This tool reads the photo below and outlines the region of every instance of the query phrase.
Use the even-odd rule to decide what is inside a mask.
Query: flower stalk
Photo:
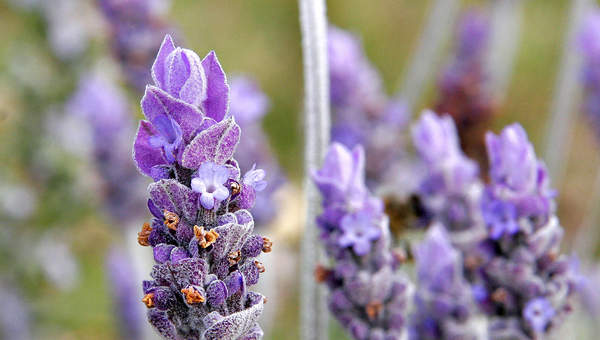
[[[326,339],[328,318],[325,303],[325,292],[317,286],[314,280],[313,272],[322,255],[317,246],[317,232],[315,220],[319,206],[319,200],[317,191],[309,176],[310,172],[316,169],[324,157],[329,138],[330,117],[329,112],[329,78],[327,48],[327,30],[326,7],[324,0],[299,0],[301,25],[304,68],[305,98],[305,157],[304,161],[305,175],[304,181],[306,212],[306,222],[302,244],[301,311],[301,338],[307,340]]]

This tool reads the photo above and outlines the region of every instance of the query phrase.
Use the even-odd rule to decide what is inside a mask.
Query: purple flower
[[[491,189],[494,195],[500,199],[509,200],[515,204],[519,216],[526,215],[539,215],[544,216],[550,213],[552,208],[551,200],[555,194],[549,187],[549,181],[545,167],[542,162],[537,159],[532,145],[529,141],[523,128],[517,123],[504,128],[499,137],[490,132],[486,136],[486,140],[490,164],[490,175],[492,183]]]
[[[83,76],[80,80],[79,86],[66,105],[66,110],[72,114],[85,118],[90,127],[92,138],[92,156],[95,168],[103,181],[104,191],[103,204],[113,219],[121,222],[134,220],[140,217],[144,212],[142,206],[144,199],[143,186],[135,168],[131,162],[131,154],[127,146],[133,135],[133,122],[128,113],[129,108],[124,94],[115,84],[97,74]],[[117,225],[123,225],[128,223],[113,223]]]
[[[158,130],[159,134],[151,137],[149,141],[151,146],[157,148],[161,148],[166,161],[171,164],[175,162],[179,151],[179,148],[182,142],[182,132],[180,126],[173,119],[168,117],[165,115],[158,115],[152,122],[153,126]]]
[[[397,255],[391,250],[387,216],[384,214],[382,201],[370,195],[364,184],[364,152],[361,146],[357,146],[351,151],[341,144],[333,143],[329,149],[321,169],[313,173],[313,178],[323,197],[323,212],[317,221],[321,228],[321,240],[332,264],[331,268],[319,267],[317,274],[318,279],[326,283],[330,291],[329,300],[329,307],[332,313],[353,338],[358,340],[377,339],[400,339],[405,332],[405,310],[407,302],[408,281],[397,272],[400,263]]]
[[[228,109],[229,88],[227,84],[225,74],[214,52],[210,52],[202,61],[194,51],[176,47],[171,37],[167,35],[162,44],[152,68],[152,77],[156,86],[165,91],[175,98],[179,99],[193,106],[201,108],[205,115],[218,121],[224,118]]]
[[[471,246],[479,241],[484,235],[483,224],[480,208],[482,192],[482,184],[478,176],[478,165],[465,156],[460,148],[455,127],[451,117],[447,116],[440,117],[430,111],[425,111],[412,129],[413,142],[418,153],[423,162],[423,175],[417,193],[425,211],[421,223],[427,224],[433,220],[439,222],[449,230],[456,241],[461,240],[462,245],[454,244],[458,246]]]
[[[485,50],[489,35],[489,18],[479,11],[475,10],[468,10],[463,16],[460,23],[457,42],[457,55],[470,58],[480,58]]]
[[[366,212],[360,212],[344,216],[340,223],[342,234],[337,243],[342,247],[351,247],[357,255],[362,256],[366,255],[371,249],[371,243],[376,240],[381,236],[381,231],[379,227],[373,224],[376,222],[370,214]]]
[[[585,19],[581,27],[578,39],[579,48],[586,58],[590,61],[594,58],[597,58],[600,54],[600,11],[595,6],[593,9],[589,10]]]
[[[229,177],[229,171],[227,167],[208,162],[201,165],[201,166],[198,170],[197,177],[194,177],[191,182],[191,187],[193,191],[200,194],[200,202],[203,207],[210,210],[229,197],[229,190],[224,185],[227,181]]]
[[[418,123],[413,127],[412,132],[413,142],[417,150],[423,159],[429,162],[437,162],[441,159],[452,159],[461,156],[462,152],[458,140],[456,129],[452,118],[448,116],[438,117],[433,111],[424,111]]]
[[[239,124],[243,126],[247,124],[255,123],[259,122],[269,109],[270,104],[269,99],[261,90],[256,82],[252,78],[241,76],[233,78],[230,82],[230,96],[229,115],[234,116]]]
[[[144,297],[142,301],[148,308],[148,320],[164,338],[217,340],[262,339],[263,333],[257,322],[263,310],[264,298],[261,294],[250,291],[249,287],[255,285],[266,268],[255,258],[262,252],[271,252],[272,241],[253,234],[254,220],[250,211],[255,203],[255,192],[265,188],[265,171],[253,167],[243,179],[238,162],[233,157],[241,135],[241,129],[233,117],[226,117],[228,89],[224,74],[212,52],[203,62],[200,68],[186,67],[197,60],[191,51],[175,48],[167,36],[152,70],[157,86],[148,86],[141,104],[146,120],[141,122],[134,144],[134,158],[140,171],[156,180],[148,188],[150,199],[147,206],[153,216],[150,222],[145,224],[138,236],[139,245],[153,247],[153,255],[156,263],[151,271],[151,279],[143,282]]]
[[[483,310],[491,317],[490,330],[492,338],[511,338],[534,339],[550,330],[570,309],[571,298],[576,288],[572,265],[568,258],[560,254],[560,243],[564,232],[555,214],[553,197],[554,193],[549,187],[549,180],[543,164],[538,160],[524,130],[516,123],[505,128],[499,136],[489,133],[487,137],[491,181],[488,185],[482,207],[485,221],[489,230],[487,239],[482,242],[478,251],[472,254],[481,260],[477,278],[478,284],[485,288],[485,298],[478,300]]]
[[[118,315],[119,324],[122,336],[128,339],[142,339],[143,335],[142,324],[144,318],[141,307],[138,300],[138,292],[139,288],[134,269],[131,265],[130,260],[122,250],[117,248],[114,248],[109,251],[106,261],[106,267],[113,296],[115,306],[115,310]]]
[[[258,224],[265,225],[271,222],[279,210],[278,202],[273,196],[284,182],[285,178],[269,145],[269,141],[262,128],[262,118],[266,114],[269,107],[268,97],[261,91],[258,85],[253,79],[243,76],[238,76],[230,80],[230,100],[228,116],[234,117],[244,130],[240,144],[235,155],[241,169],[247,171],[245,177],[253,173],[252,177],[248,177],[248,181],[260,173],[251,172],[257,163],[269,177],[269,187],[259,190],[260,182],[255,183],[259,186],[254,188],[255,196],[255,204],[252,212]]]
[[[526,133],[522,127],[516,123],[505,128],[499,136],[489,133],[486,135],[486,139],[490,160],[491,177],[495,185],[501,187],[503,196],[512,197],[529,194],[535,191],[537,187],[537,182],[538,162],[533,147],[527,138]]]
[[[495,199],[487,192],[483,201],[482,206],[483,216],[490,229],[490,237],[496,241],[504,235],[515,235],[519,230],[519,225],[517,222],[517,215],[515,206],[511,203]]]
[[[247,172],[244,176],[243,181],[244,184],[250,186],[257,192],[264,190],[267,186],[267,182],[263,179],[267,176],[263,169],[256,169],[256,165],[253,165],[251,170]]]
[[[523,316],[527,321],[529,325],[536,334],[540,334],[544,332],[550,323],[552,319],[555,315],[555,311],[551,303],[547,299],[543,298],[537,298],[528,302],[523,312]]]
[[[583,22],[578,38],[579,48],[583,60],[581,72],[581,76],[585,95],[583,105],[583,109],[592,125],[595,129],[596,135],[600,137],[600,110],[598,110],[600,99],[600,10],[596,5],[588,11],[587,16]]]
[[[482,13],[476,10],[470,10],[462,16],[457,34],[455,53],[450,62],[438,80],[438,98],[435,105],[436,112],[449,115],[454,119],[460,139],[460,143],[465,153],[476,160],[482,168],[486,167],[487,161],[485,152],[484,137],[485,131],[489,126],[494,114],[494,102],[487,85],[488,78],[485,73],[484,64],[488,43],[489,29],[489,19]]]
[[[326,201],[345,203],[353,207],[360,207],[364,201],[367,193],[364,181],[364,166],[365,164],[363,148],[358,146],[351,151],[344,146],[338,143],[332,143],[329,150],[326,155],[322,168],[313,174],[313,179],[321,191]]]
[[[486,333],[476,326],[477,320],[477,312],[468,282],[463,275],[462,255],[452,245],[448,234],[441,225],[437,224],[430,228],[424,241],[417,248],[415,254],[417,264],[418,284],[415,296],[415,306],[416,310],[412,317],[410,339],[487,339]]]
[[[169,31],[164,10],[169,6],[170,0],[96,0],[108,24],[111,46],[114,56],[121,65],[126,78],[130,84],[141,92],[151,79],[149,69],[159,47],[160,39]]]
[[[359,39],[355,35],[330,25],[328,33],[328,57],[330,69],[331,103],[333,116],[332,141],[340,143],[351,149],[359,144],[365,146],[367,160],[366,164],[367,184],[372,187],[382,186],[404,155],[404,129],[407,125],[408,117],[407,107],[401,100],[388,98],[383,89],[381,77],[365,55]]]

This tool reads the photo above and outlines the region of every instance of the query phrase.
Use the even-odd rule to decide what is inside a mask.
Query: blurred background
[[[278,213],[261,229],[274,240],[277,251],[269,255],[266,285],[277,292],[266,307],[266,327],[270,339],[298,339],[297,256],[303,226],[301,184],[302,168],[302,61],[297,2],[290,0],[241,0],[219,1],[176,0],[121,1],[63,0],[0,0],[0,272],[0,327],[6,339],[129,339],[118,299],[132,299],[117,289],[119,277],[135,275],[128,269],[118,267],[111,258],[122,256],[140,279],[148,274],[150,250],[137,246],[135,235],[146,218],[144,192],[148,182],[134,171],[130,178],[97,163],[107,157],[98,147],[98,141],[121,137],[113,147],[123,149],[125,169],[133,166],[128,159],[136,121],[142,117],[139,105],[141,90],[148,79],[148,60],[152,61],[165,33],[172,33],[178,44],[194,50],[201,56],[214,49],[228,76],[243,74],[253,78],[271,102],[261,125],[286,181],[277,189]],[[507,26],[514,28],[503,48],[507,54],[506,84],[498,91],[489,128],[495,130],[518,120],[528,132],[540,157],[547,148],[548,128],[557,99],[557,89],[566,50],[575,55],[577,47],[569,45],[573,1],[561,0],[510,1]],[[359,36],[369,59],[380,74],[388,96],[401,91],[436,0],[328,0],[329,22]],[[564,168],[564,175],[552,184],[559,190],[559,215],[567,233],[565,251],[595,204],[593,189],[599,165],[597,133],[582,113],[581,91],[575,89],[561,115],[569,115],[573,130],[552,154]],[[428,74],[411,108],[414,117],[424,108],[435,107],[439,96],[438,79],[453,55],[456,22],[444,29],[437,55],[426,67]],[[84,111],[100,107],[108,112],[124,112],[117,126],[127,125],[120,137],[106,136],[94,125],[99,118]],[[85,79],[100,77],[101,96],[117,92],[120,102],[108,107],[102,98],[85,98]],[[489,12],[498,1],[459,1],[461,10],[475,6]],[[345,338],[334,326],[335,339]],[[137,295],[131,298],[143,308]],[[515,55],[508,53],[513,43]]]

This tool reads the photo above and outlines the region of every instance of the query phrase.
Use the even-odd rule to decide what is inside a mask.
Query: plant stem
[[[441,56],[440,49],[450,34],[460,6],[460,1],[456,0],[435,0],[431,8],[416,50],[412,57],[411,61],[406,70],[400,90],[400,96],[405,102],[410,113],[412,112],[427,82],[431,77]]]
[[[305,176],[304,181],[306,212],[306,220],[302,244],[301,291],[301,340],[322,340],[327,339],[328,325],[328,318],[324,288],[317,285],[314,278],[313,273],[317,264],[323,257],[323,253],[318,244],[318,236],[316,222],[316,218],[320,203],[319,195],[316,188],[310,178],[311,172],[317,169],[323,158],[329,141],[330,124],[329,101],[329,77],[327,53],[327,25],[325,0],[299,0],[303,51],[305,94],[305,161]]]
[[[572,113],[579,88],[580,90],[578,77],[581,63],[580,57],[574,49],[575,40],[576,40],[582,17],[591,4],[591,0],[574,0],[572,3],[569,28],[563,50],[563,54],[553,98],[552,108],[550,120],[548,124],[546,136],[546,144],[544,152],[544,157],[551,177],[557,187],[560,186],[564,174],[566,162],[564,158],[571,142],[572,136],[572,128],[576,115]]]
[[[498,0],[491,3],[491,24],[490,39],[486,63],[486,74],[489,75],[489,93],[494,94],[495,98],[500,102],[504,99],[512,71],[514,62],[520,39],[519,39],[522,20],[523,4],[523,0]]]
[[[600,237],[600,229],[598,225],[600,214],[598,210],[598,205],[600,201],[600,168],[599,168],[593,185],[592,192],[587,210],[582,223],[577,230],[572,248],[582,260],[587,261],[593,260],[597,244]]]

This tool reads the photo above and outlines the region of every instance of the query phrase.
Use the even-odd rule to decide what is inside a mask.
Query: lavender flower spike
[[[360,144],[365,147],[367,159],[367,180],[370,187],[381,186],[388,175],[395,170],[393,166],[397,164],[404,154],[403,143],[403,129],[407,126],[408,116],[407,108],[402,101],[388,98],[384,90],[380,75],[368,59],[357,36],[331,25],[328,31],[328,59],[330,67],[329,77],[331,86],[330,97],[333,116],[332,141],[338,142],[350,148]]]
[[[488,228],[488,236],[481,245],[479,259],[481,265],[479,270],[478,301],[485,312],[491,317],[490,333],[491,339],[537,339],[559,325],[564,316],[571,310],[570,301],[577,284],[574,268],[568,258],[559,252],[563,231],[555,214],[554,192],[550,188],[545,166],[538,160],[523,128],[516,123],[505,128],[500,135],[488,134],[486,139],[490,164],[490,175],[491,181],[486,190],[482,205],[485,222]]]
[[[415,312],[412,317],[410,334],[410,338],[416,340],[428,340],[460,339],[465,340],[488,339],[487,334],[486,323],[477,317],[477,309],[469,284],[463,275],[463,267],[461,254],[450,243],[449,235],[441,225],[437,224],[429,229],[425,240],[416,250],[417,271],[419,283],[415,297]]]
[[[585,98],[583,106],[584,111],[595,130],[596,135],[600,138],[600,112],[598,103],[600,103],[600,9],[595,6],[587,14],[578,37],[579,48],[583,58],[582,73],[582,81],[585,94]]]
[[[111,47],[116,58],[121,65],[122,69],[129,84],[141,92],[151,78],[148,70],[159,47],[160,39],[169,29],[166,20],[165,10],[170,6],[170,0],[96,0],[99,7],[109,27],[111,42]]]
[[[484,66],[489,37],[489,18],[482,12],[475,10],[470,10],[462,16],[457,35],[456,50],[452,60],[438,81],[439,95],[436,105],[436,112],[452,116],[457,126],[461,144],[465,153],[479,162],[482,168],[487,165],[484,141],[484,135],[493,117],[494,111],[493,97],[488,89],[488,79]]]
[[[329,307],[332,313],[355,340],[380,339],[401,339],[405,332],[405,308],[407,304],[408,282],[396,271],[400,265],[400,258],[390,249],[390,236],[387,217],[384,213],[382,201],[370,195],[364,183],[364,152],[361,146],[357,146],[351,151],[341,144],[333,143],[327,154],[322,169],[313,173],[313,178],[323,197],[323,212],[318,219],[323,245],[333,264],[332,268],[318,267],[316,272],[317,280],[326,283],[330,291],[329,298]]]
[[[254,220],[249,210],[254,205],[255,191],[264,188],[264,171],[254,168],[247,179],[242,177],[238,164],[233,156],[242,131],[233,118],[225,118],[227,107],[218,103],[227,103],[228,87],[214,53],[209,54],[207,65],[185,73],[176,60],[198,61],[193,52],[174,47],[167,36],[155,62],[153,72],[158,87],[148,86],[141,104],[147,120],[141,122],[134,145],[134,158],[141,172],[153,178],[155,182],[149,185],[148,207],[153,216],[151,223],[145,223],[137,238],[141,246],[152,246],[155,263],[151,275],[152,279],[143,283],[144,296],[142,301],[149,308],[148,319],[160,334],[167,339],[238,340],[262,339],[263,332],[257,322],[262,312],[265,299],[263,295],[249,290],[250,286],[255,285],[265,268],[255,257],[271,250],[272,242],[267,238],[253,234]],[[206,87],[199,82],[205,73]],[[166,143],[155,143],[158,138]]]
[[[426,225],[433,221],[441,223],[450,233],[453,244],[464,251],[476,245],[486,235],[480,208],[483,186],[478,176],[478,169],[477,164],[465,156],[460,147],[457,133],[453,120],[447,115],[440,117],[431,111],[425,111],[412,130],[413,142],[418,154],[423,161],[424,175],[417,192],[425,210],[422,223]]]

